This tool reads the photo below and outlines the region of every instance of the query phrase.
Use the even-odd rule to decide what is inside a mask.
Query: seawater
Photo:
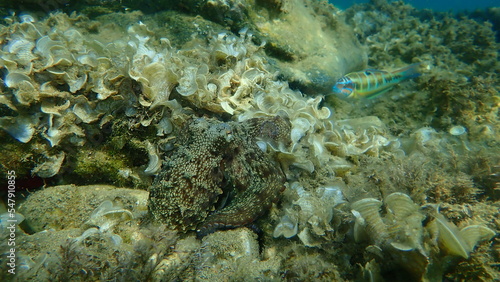
[[[410,0],[406,1],[403,1],[419,9],[431,9],[437,11],[446,12],[444,11],[460,12],[465,10],[472,11],[478,9],[483,9],[491,7],[500,7],[500,1],[496,0],[476,0],[472,1],[468,0],[441,0],[437,1],[433,0]],[[342,9],[345,9],[355,4],[362,3],[366,3],[371,1],[369,0],[329,0],[329,2]]]

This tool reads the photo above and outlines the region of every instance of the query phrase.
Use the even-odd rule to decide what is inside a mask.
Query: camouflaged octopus
[[[290,144],[290,121],[277,115],[276,117],[253,118],[243,122],[222,122],[214,119],[198,118],[191,120],[184,126],[176,143],[174,151],[164,162],[161,170],[150,187],[149,210],[153,218],[176,230],[196,230],[205,235],[218,229],[226,229],[244,225],[253,221],[268,209],[284,189],[286,178],[279,165],[271,160],[257,144],[258,139],[275,146],[280,143],[286,145]]]

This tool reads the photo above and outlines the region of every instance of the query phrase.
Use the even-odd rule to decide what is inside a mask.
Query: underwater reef
[[[342,11],[324,1],[300,0],[266,1],[231,0],[203,1],[65,1],[64,7],[41,7],[45,2],[33,0],[18,6],[2,2],[3,7],[24,11],[10,14],[3,8],[0,26],[0,178],[7,179],[8,171],[15,170],[18,181],[16,215],[16,275],[7,273],[8,208],[3,195],[0,207],[1,279],[27,280],[240,281],[250,280],[325,281],[491,281],[500,279],[500,79],[499,46],[493,25],[479,17],[457,16],[414,8],[402,2],[371,1]],[[423,65],[421,76],[373,99],[341,99],[331,94],[334,83],[344,74],[365,69],[393,70],[415,63]]]

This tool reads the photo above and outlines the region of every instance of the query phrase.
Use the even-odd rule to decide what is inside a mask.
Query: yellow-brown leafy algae
[[[202,235],[221,228],[225,229],[243,225],[253,221],[270,207],[284,189],[285,176],[279,165],[273,162],[257,144],[257,140],[273,143],[289,144],[290,124],[287,119],[277,116],[251,119],[241,122],[222,122],[214,119],[198,118],[188,121],[179,137],[175,150],[166,161],[150,189],[149,210],[155,219],[165,223],[171,228],[179,230],[189,230],[198,229]]]

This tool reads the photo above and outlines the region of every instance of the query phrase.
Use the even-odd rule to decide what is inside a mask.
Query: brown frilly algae
[[[179,230],[188,230],[196,228],[202,233],[208,233],[216,229],[237,227],[251,222],[268,209],[284,189],[285,176],[278,164],[271,161],[257,144],[257,139],[268,140],[274,143],[289,144],[290,122],[280,116],[264,118],[255,118],[240,123],[234,122],[221,122],[213,119],[197,118],[190,121],[183,129],[176,143],[174,151],[166,160],[163,167],[150,189],[149,209],[154,218],[167,224],[168,227]]]

